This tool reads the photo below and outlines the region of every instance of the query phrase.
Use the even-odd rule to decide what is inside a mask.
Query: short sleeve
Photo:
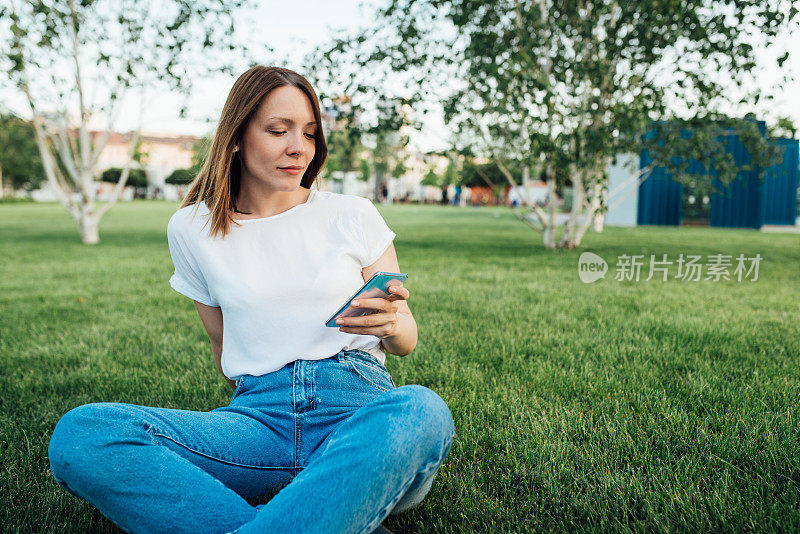
[[[196,258],[192,253],[190,241],[181,232],[181,223],[175,214],[170,220],[167,227],[167,233],[169,248],[174,266],[174,273],[169,280],[171,287],[178,292],[192,299],[209,306],[220,306],[210,294],[207,284]]]
[[[364,268],[370,265],[379,259],[396,236],[396,235],[388,226],[374,204],[368,199],[362,197],[360,203],[358,225],[360,229],[361,241],[362,248],[359,254],[359,260]]]

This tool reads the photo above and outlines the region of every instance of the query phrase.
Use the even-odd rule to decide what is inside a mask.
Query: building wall
[[[609,166],[608,173],[609,178],[608,187],[608,209],[605,219],[604,224],[608,226],[620,226],[627,227],[636,226],[637,220],[639,195],[638,177],[639,165],[639,156],[634,154],[625,154],[617,157],[617,161]]]
[[[202,139],[195,136],[164,134],[144,133],[140,136],[142,141],[140,150],[147,155],[143,158],[145,172],[150,184],[164,188],[166,178],[176,169],[185,169],[192,166],[193,145]],[[98,160],[98,168],[100,172],[112,167],[123,167],[128,163],[131,148],[132,134],[112,133]],[[99,138],[103,132],[91,132],[92,138]]]

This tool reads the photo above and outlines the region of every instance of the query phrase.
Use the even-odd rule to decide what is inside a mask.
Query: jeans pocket
[[[383,391],[397,388],[388,370],[372,355],[364,351],[352,349],[344,352],[344,359],[350,370],[365,382]]]

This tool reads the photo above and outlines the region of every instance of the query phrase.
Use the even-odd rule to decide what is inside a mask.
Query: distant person
[[[443,185],[441,189],[441,196],[440,205],[444,205],[448,203],[448,187],[447,185]]]
[[[384,204],[388,203],[388,199],[389,195],[388,188],[386,182],[383,182],[380,187],[380,189],[381,203]]]
[[[400,272],[393,242],[395,235],[370,200],[311,188],[328,155],[317,96],[307,79],[292,70],[256,65],[238,78],[226,100],[208,158],[166,230],[175,271],[169,284],[192,301],[209,336],[216,365],[234,392],[229,404],[206,412],[147,406],[121,402],[94,402],[71,409],[58,421],[49,444],[50,465],[58,483],[71,493],[88,501],[126,532],[269,533],[308,532],[323,534],[386,532],[380,521],[418,505],[428,493],[435,475],[450,450],[455,432],[450,409],[432,389],[413,384],[396,387],[384,364],[386,351],[404,356],[417,344],[417,326],[408,305],[409,290],[400,284],[389,298],[363,298],[360,305],[376,313],[347,319],[340,329],[325,327],[325,320],[377,271]],[[178,318],[173,318],[178,337],[193,335]],[[207,390],[197,369],[197,396],[207,397]],[[281,489],[267,504],[255,505],[271,489]]]

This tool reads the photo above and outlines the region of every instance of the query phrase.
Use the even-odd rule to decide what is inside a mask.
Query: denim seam
[[[191,447],[171,437],[156,431],[152,425],[148,425],[145,429],[154,439],[157,436],[167,439],[190,451],[215,461],[240,467],[262,469],[267,469],[290,470],[294,467],[266,466],[242,463],[214,456]]]
[[[293,459],[293,468],[295,476],[296,476],[299,464],[301,452],[302,428],[301,430],[300,415],[297,411],[297,397],[296,390],[299,362],[295,360],[292,367],[292,413],[294,424],[294,436]]]
[[[394,388],[397,387],[391,375],[386,367],[378,361],[376,360],[375,356],[367,352],[363,351],[359,349],[352,349],[348,352],[356,352],[364,356],[364,359],[359,359],[357,360],[365,364],[366,364],[385,375],[389,378]],[[345,357],[349,359],[354,360],[348,356]]]
[[[313,360],[310,365],[311,383],[311,390],[310,409],[317,409],[316,396],[316,384],[315,380],[316,376],[317,362]]]
[[[347,352],[355,352],[360,354],[364,356],[366,360],[374,366],[380,369],[385,369],[385,366],[379,362],[375,356],[365,351],[358,349],[351,349]]]
[[[383,392],[387,392],[390,390],[379,385],[374,382],[364,375],[350,359],[346,359],[347,364],[350,369],[354,372],[363,380],[369,384],[377,388]]]
[[[233,398],[235,398],[241,391],[243,383],[244,383],[245,375],[244,375],[240,377],[233,394]]]

